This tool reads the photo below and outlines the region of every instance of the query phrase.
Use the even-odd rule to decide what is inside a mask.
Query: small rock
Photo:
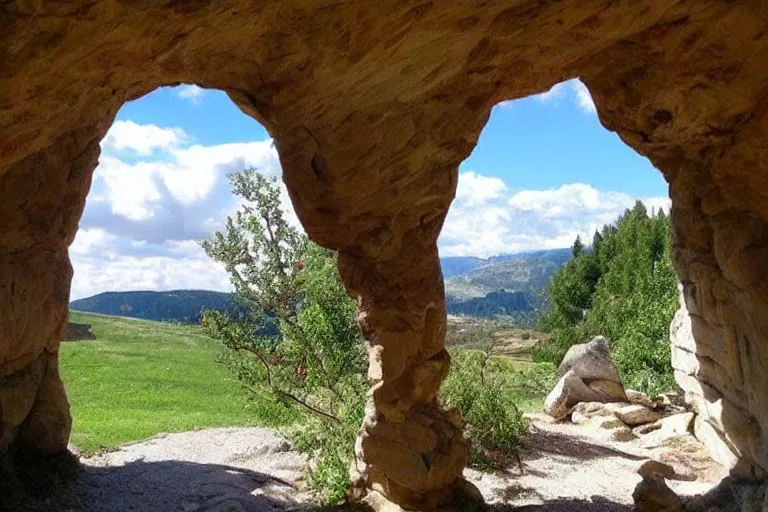
[[[633,440],[637,438],[629,427],[624,426],[610,430],[610,435],[606,438],[610,441],[617,442],[628,442]]]
[[[574,406],[571,412],[571,422],[579,425],[587,423],[592,416],[597,416],[609,414],[605,411],[604,404],[600,402],[580,402]]]
[[[626,424],[632,426],[656,422],[660,419],[660,415],[644,406],[636,404],[632,404],[621,408],[615,412],[616,416]]]
[[[645,479],[653,476],[654,475],[659,475],[667,479],[672,479],[676,477],[676,470],[669,465],[659,461],[651,459],[646,461],[638,468],[637,473]]]
[[[645,394],[639,391],[634,390],[630,389],[626,389],[625,392],[627,399],[629,403],[641,405],[647,408],[651,409],[655,409],[655,403]]]
[[[641,425],[634,428],[633,431],[636,435],[640,436],[642,435],[646,435],[654,431],[661,429],[661,421],[655,421],[657,422]]]
[[[682,407],[686,406],[684,397],[680,393],[674,392],[668,392],[666,393],[662,393],[659,397],[662,404],[666,406],[678,407]]]
[[[683,512],[683,501],[668,487],[663,477],[658,474],[654,474],[649,477],[643,479],[636,487],[633,493],[636,512]]]

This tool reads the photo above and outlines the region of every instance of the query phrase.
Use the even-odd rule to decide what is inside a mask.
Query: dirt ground
[[[143,442],[125,445],[117,450],[81,460],[84,470],[76,482],[65,507],[49,509],[93,512],[152,511],[209,512],[265,512],[313,509],[312,501],[304,480],[305,459],[291,449],[287,441],[272,430],[261,428],[219,428],[163,435]],[[572,424],[552,424],[543,413],[531,415],[531,430],[521,454],[521,465],[514,465],[504,472],[490,473],[467,469],[464,476],[478,487],[492,510],[552,512],[628,512],[632,510],[632,491],[640,479],[636,470],[649,459],[663,461],[674,469],[676,476],[667,482],[679,495],[693,495],[706,492],[725,475],[724,469],[711,460],[701,445],[688,436],[662,446],[643,448],[640,440],[624,443],[607,441],[591,430]]]

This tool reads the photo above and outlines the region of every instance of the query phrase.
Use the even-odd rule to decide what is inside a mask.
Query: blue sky
[[[76,240],[69,250],[75,272],[72,296],[78,298],[109,290],[195,288],[230,290],[225,273],[202,254],[196,241],[213,233],[238,206],[224,175],[251,165],[270,175],[280,176],[279,160],[266,131],[255,121],[243,114],[223,93],[188,85],[174,88],[162,88],[123,107],[102,143],[102,154]],[[442,255],[468,255],[485,257],[501,253],[569,246],[577,234],[587,235],[616,217],[639,198],[652,207],[668,207],[667,184],[649,162],[600,125],[587,89],[576,80],[555,85],[549,92],[496,106],[473,153],[460,167],[458,192],[438,244]],[[284,206],[295,223],[288,199],[284,193]]]

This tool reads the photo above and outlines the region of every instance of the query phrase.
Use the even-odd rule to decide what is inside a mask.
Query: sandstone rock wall
[[[355,2],[247,0],[126,2],[108,0],[49,2],[19,0],[0,3],[0,356],[1,452],[26,437],[4,411],[12,401],[32,431],[59,430],[26,448],[49,452],[63,448],[68,429],[66,401],[55,370],[58,341],[65,323],[71,270],[66,251],[75,234],[103,135],[122,104],[160,86],[186,82],[224,90],[243,111],[259,120],[275,138],[289,192],[303,225],[314,240],[340,252],[339,265],[343,280],[360,304],[360,322],[369,344],[372,386],[357,451],[356,473],[361,484],[401,503],[420,507],[449,499],[451,482],[461,473],[465,451],[455,419],[437,407],[433,398],[449,363],[443,344],[445,313],[435,241],[456,188],[458,164],[470,153],[494,103],[543,91],[562,80],[579,75],[591,90],[602,123],[655,163],[670,184],[676,264],[685,287],[700,368],[696,376],[726,398],[736,412],[722,425],[746,473],[761,475],[767,469],[768,397],[766,386],[768,236],[768,68],[767,3],[756,1],[598,0],[445,2],[385,0]]]

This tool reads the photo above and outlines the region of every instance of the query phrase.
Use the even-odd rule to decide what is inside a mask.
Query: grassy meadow
[[[70,322],[88,325],[95,339],[62,342],[60,358],[61,371],[72,409],[73,421],[72,441],[83,453],[90,454],[125,443],[145,439],[161,433],[178,432],[218,426],[280,426],[292,423],[297,416],[268,397],[248,400],[236,380],[223,365],[217,363],[218,343],[204,335],[201,327],[83,313],[72,311]],[[552,365],[530,363],[521,356],[529,346],[514,337],[503,331],[505,342],[495,346],[491,365],[506,381],[510,399],[522,411],[540,410],[544,397],[553,383],[554,369]],[[449,337],[453,351],[474,352],[477,335]],[[467,331],[477,332],[474,325]]]
[[[178,432],[217,426],[274,426],[289,423],[292,419],[284,408],[270,400],[248,401],[237,382],[223,365],[216,363],[218,344],[204,335],[201,327],[72,312],[70,322],[89,325],[96,340],[62,341],[60,357],[61,372],[71,405],[73,420],[72,442],[84,453],[92,453],[127,442],[145,439],[164,432]]]

